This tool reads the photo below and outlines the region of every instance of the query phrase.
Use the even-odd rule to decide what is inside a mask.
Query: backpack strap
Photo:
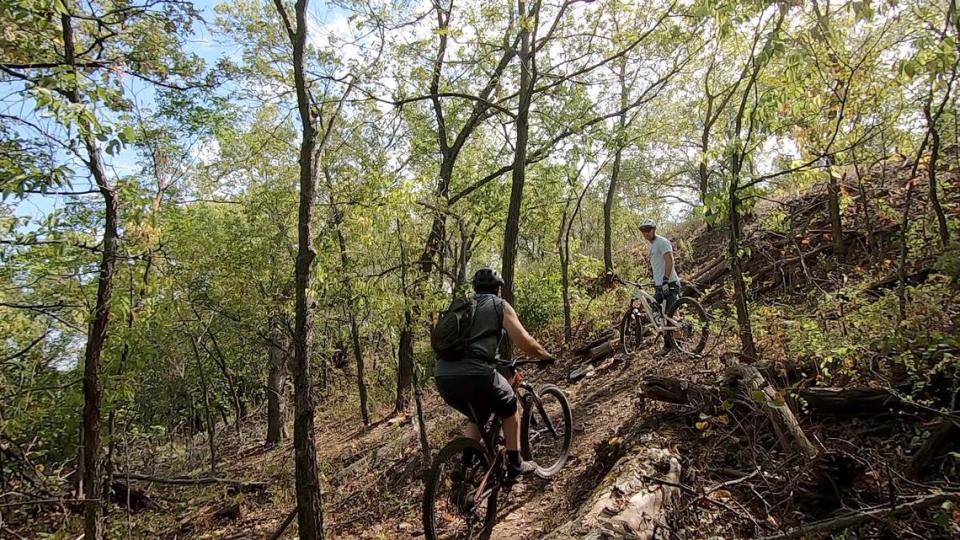
[[[504,313],[503,313],[502,304],[503,300],[496,297],[492,301],[494,310],[497,315],[498,321],[497,328],[488,330],[472,338],[472,341],[476,341],[492,335],[496,335],[502,333]],[[499,303],[499,309],[497,308]],[[475,316],[474,321],[475,323]]]

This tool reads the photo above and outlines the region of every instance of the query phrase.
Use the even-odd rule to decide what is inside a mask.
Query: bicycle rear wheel
[[[679,349],[688,354],[700,354],[705,348],[709,335],[708,317],[703,307],[695,299],[688,297],[682,297],[671,306],[668,317],[677,322],[681,329],[673,332],[674,339]]]
[[[479,443],[467,438],[457,438],[442,448],[436,456],[428,474],[423,499],[423,522],[425,535],[428,540],[455,539],[488,539],[495,525],[499,482],[496,474],[491,475],[483,489],[483,493],[478,501],[476,495],[489,464],[483,449]],[[476,456],[469,464],[465,462],[464,452]]]
[[[548,478],[560,471],[567,461],[572,440],[572,412],[566,397],[561,389],[552,385],[545,385],[538,390],[539,406],[532,395],[524,409],[521,424],[521,449],[525,459],[532,459],[538,464],[537,477]]]
[[[620,323],[620,345],[626,354],[632,354],[637,352],[645,346],[644,340],[642,319],[643,315],[639,309],[631,306],[623,315],[623,319]]]

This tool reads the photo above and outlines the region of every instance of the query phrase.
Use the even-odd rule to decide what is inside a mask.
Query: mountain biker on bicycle
[[[516,480],[521,474],[528,474],[538,469],[535,462],[522,460],[520,453],[520,416],[516,397],[510,382],[494,368],[497,360],[510,358],[510,344],[514,343],[527,354],[540,359],[546,364],[552,364],[555,360],[523,327],[513,307],[500,297],[504,281],[498,272],[484,267],[475,273],[472,283],[477,303],[464,357],[453,361],[438,359],[435,371],[435,380],[440,394],[446,403],[466,416],[470,421],[463,434],[480,442],[480,430],[476,423],[496,413],[502,419],[506,450],[508,480]]]
[[[656,292],[655,297],[658,309],[666,299],[665,313],[669,313],[671,306],[679,299],[680,291],[680,281],[676,271],[672,245],[669,240],[662,236],[656,234],[656,223],[652,220],[648,219],[641,223],[639,228],[644,237],[650,244],[649,256]],[[664,348],[656,355],[665,356],[678,348],[671,331],[666,331],[664,335]]]

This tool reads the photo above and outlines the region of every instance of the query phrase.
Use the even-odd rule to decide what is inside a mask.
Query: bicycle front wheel
[[[423,499],[423,522],[425,535],[428,540],[453,539],[489,539],[495,524],[499,481],[496,474],[490,476],[484,484],[483,479],[490,465],[480,444],[470,438],[456,438],[439,451],[428,474]]]
[[[532,459],[538,464],[537,475],[542,478],[552,477],[564,466],[568,458],[572,439],[572,412],[566,397],[561,389],[552,385],[546,385],[539,389],[536,397],[532,396],[524,409],[521,424],[521,449],[525,459]]]
[[[709,334],[708,317],[703,307],[695,299],[688,297],[682,297],[671,306],[668,317],[677,323],[679,327],[679,331],[673,331],[673,337],[679,349],[688,354],[700,354],[704,349],[708,340]]]

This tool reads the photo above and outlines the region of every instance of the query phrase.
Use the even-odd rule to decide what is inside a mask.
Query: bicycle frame
[[[654,315],[652,306],[657,304],[656,299],[651,295],[642,289],[639,284],[629,283],[636,286],[638,297],[631,298],[630,311],[636,309],[638,300],[647,318],[653,326],[657,335],[669,331],[674,331],[681,330],[679,323],[675,320],[666,315],[666,309],[665,302],[661,307],[661,315],[664,321],[668,323],[663,325],[659,324]]]
[[[490,465],[485,472],[474,496],[474,504],[479,505],[490,493],[486,488],[494,472],[499,470],[505,459],[506,449],[505,445],[497,445],[497,437],[501,434],[502,419],[495,415],[489,430],[484,430],[481,424],[477,423],[484,446],[491,458]],[[532,404],[536,406],[547,423],[547,427],[553,435],[558,434],[552,421],[543,408],[542,402],[532,385],[524,381],[519,369],[514,368],[514,374],[510,383],[517,396],[519,406],[525,408]]]

